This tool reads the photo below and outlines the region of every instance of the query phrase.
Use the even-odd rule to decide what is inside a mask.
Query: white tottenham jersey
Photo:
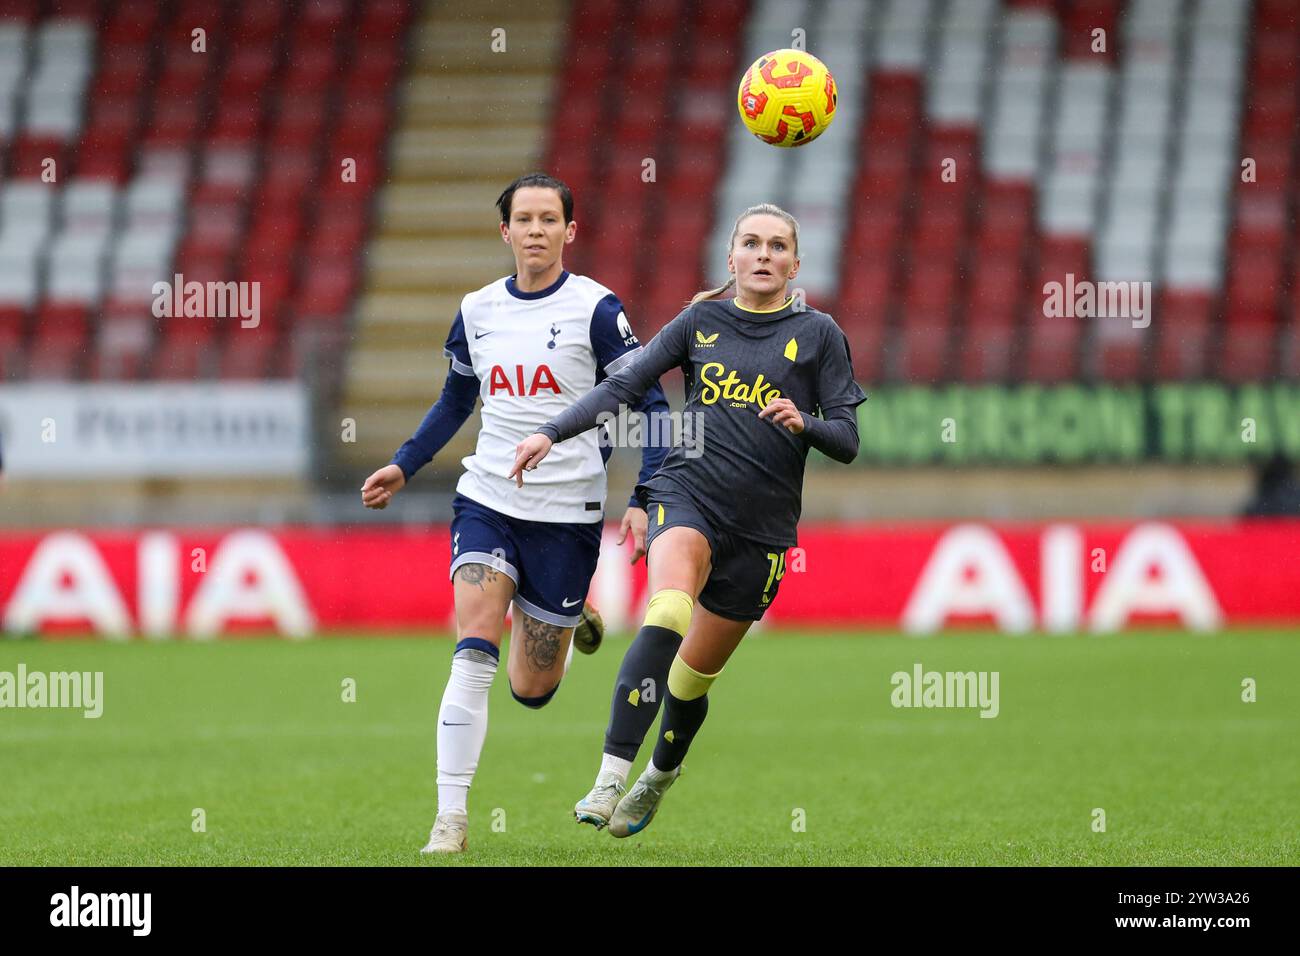
[[[602,380],[635,359],[642,350],[616,295],[593,279],[565,272],[548,288],[530,293],[518,291],[512,277],[500,279],[464,297],[443,351],[452,361],[452,372],[478,378],[482,403],[482,425],[474,454],[462,459],[466,471],[457,484],[458,493],[503,514],[528,520],[561,523],[592,523],[602,520],[606,499],[606,471],[596,428],[554,447],[536,470],[525,473],[523,489],[506,477],[515,462],[516,446],[542,424],[558,415]]]

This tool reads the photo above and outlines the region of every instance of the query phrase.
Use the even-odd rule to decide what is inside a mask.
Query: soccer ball
[[[757,137],[767,143],[781,147],[797,147],[811,142],[828,128],[835,115],[837,96],[835,81],[827,67],[815,57],[801,50],[782,49],[764,54],[743,74],[738,93],[738,105],[743,123]]]

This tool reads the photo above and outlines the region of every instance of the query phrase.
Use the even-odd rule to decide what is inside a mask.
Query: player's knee
[[[684,637],[690,622],[694,601],[687,592],[676,589],[661,589],[654,594],[648,604],[644,621],[645,625],[657,626],[669,629]]]
[[[513,678],[510,681],[510,689],[512,697],[521,704],[531,709],[540,709],[551,701],[558,689],[558,682],[548,687],[545,683],[532,683],[524,680],[518,688]]]

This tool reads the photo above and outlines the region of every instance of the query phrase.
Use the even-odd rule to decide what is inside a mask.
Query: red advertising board
[[[795,627],[851,626],[925,633],[956,627],[986,627],[1011,632],[1114,631],[1155,624],[1205,632],[1229,625],[1300,625],[1300,521],[1136,523],[808,525],[800,529],[800,547],[789,552],[779,593],[763,625]],[[444,527],[417,531],[324,528],[98,531],[53,530],[0,536],[0,606],[6,633],[97,634],[112,638],[212,637],[269,630],[296,637],[329,632],[448,630],[452,621],[448,531]],[[610,527],[591,596],[614,629],[634,627],[646,599],[644,562],[632,567]]]

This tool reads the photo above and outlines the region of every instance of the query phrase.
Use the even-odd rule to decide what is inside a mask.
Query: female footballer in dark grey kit
[[[750,626],[772,604],[785,569],[785,549],[796,544],[806,454],[812,447],[841,462],[850,463],[859,451],[855,407],[867,398],[854,379],[846,337],[828,314],[797,306],[786,287],[798,272],[798,226],[792,215],[765,203],[746,210],[735,223],[728,250],[729,282],[720,288],[701,293],[647,345],[643,354],[519,444],[511,475],[522,486],[524,472],[537,468],[554,444],[595,428],[601,415],[635,403],[669,368],[682,367],[688,399],[686,409],[698,423],[690,456],[679,443],[655,475],[636,487],[648,515],[647,557],[651,598],[643,625],[623,661],[615,687],[601,768],[592,791],[575,806],[575,817],[624,838],[647,827],[707,713],[707,691]],[[631,763],[654,719],[661,695],[665,700],[661,730],[649,765],[629,791],[623,791]],[[715,300],[734,284],[735,299]]]

